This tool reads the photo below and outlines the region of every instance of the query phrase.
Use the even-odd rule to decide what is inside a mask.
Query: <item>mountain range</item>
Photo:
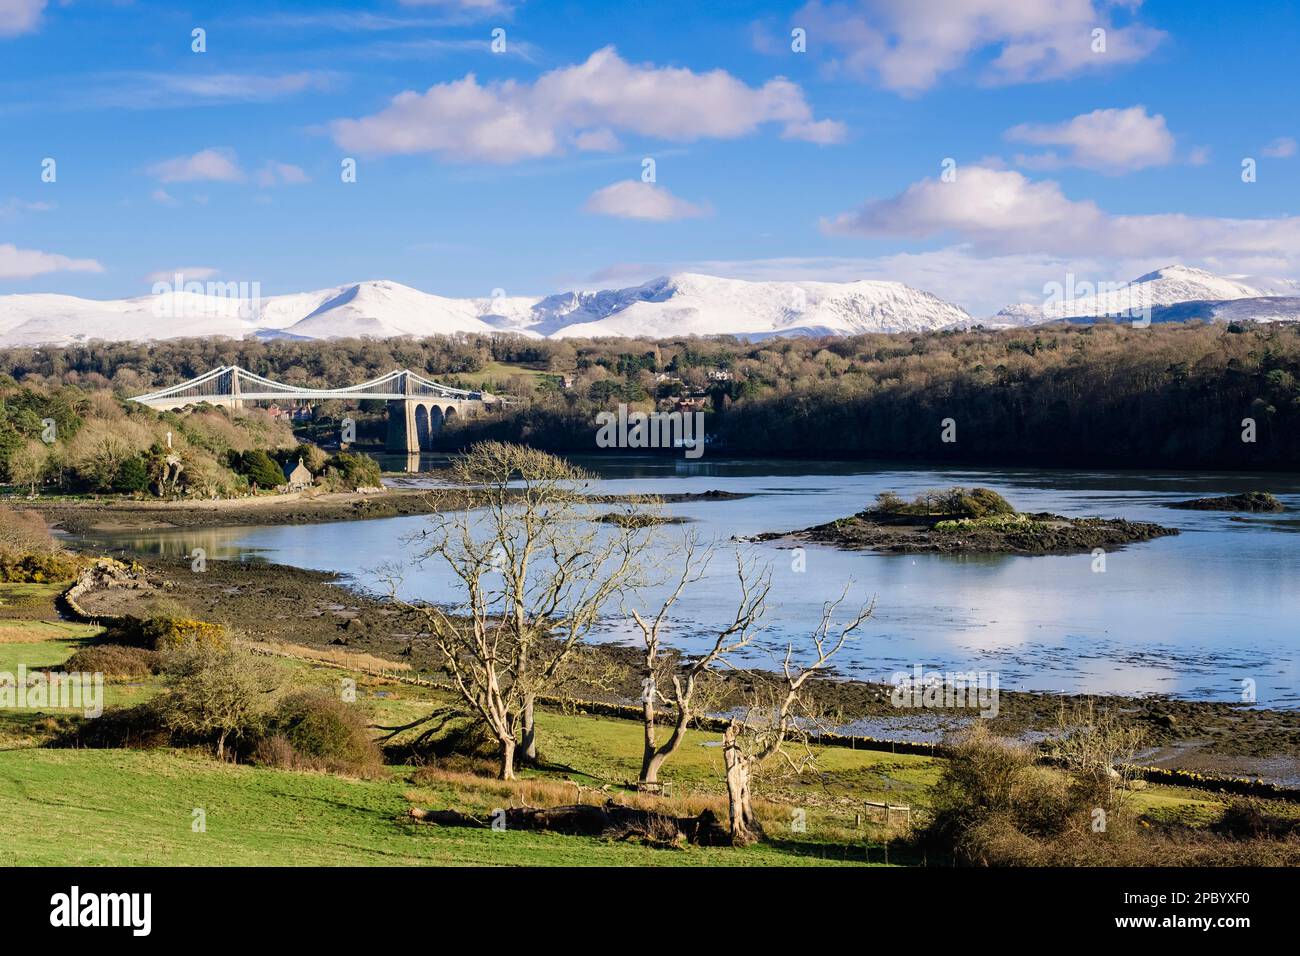
[[[93,341],[145,341],[189,336],[324,339],[508,332],[547,338],[618,336],[656,337],[725,334],[756,340],[774,336],[850,335],[873,332],[917,332],[974,325],[978,321],[957,305],[898,282],[871,280],[849,282],[751,281],[681,272],[630,287],[532,297],[448,298],[386,280],[372,280],[324,290],[267,297],[228,295],[219,290],[169,291],[129,299],[100,301],[55,294],[0,295],[0,347],[62,345]],[[1294,280],[1219,275],[1176,264],[1147,274],[1119,291],[1066,286],[1058,297],[1045,296],[1044,304],[1022,303],[1009,306],[981,324],[996,326],[1016,326],[1121,313],[1134,301],[1149,303],[1154,321],[1257,319],[1266,321],[1300,319],[1300,284]]]

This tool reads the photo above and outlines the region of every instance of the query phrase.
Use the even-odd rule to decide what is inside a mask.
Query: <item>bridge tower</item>
[[[224,377],[228,377],[228,386],[225,391],[231,396],[229,406],[232,409],[243,409],[243,403],[240,397],[241,391],[240,379],[237,368],[232,366]]]
[[[388,452],[418,455],[421,450],[417,425],[417,412],[418,402],[409,397],[404,399],[390,400],[387,404],[388,421],[385,448]],[[411,396],[413,392],[413,383],[410,374],[404,370],[399,377],[396,390],[407,396]]]

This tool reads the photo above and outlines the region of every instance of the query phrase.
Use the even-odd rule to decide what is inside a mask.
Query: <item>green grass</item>
[[[67,587],[67,583],[58,584],[38,583],[22,583],[0,582],[0,622],[14,619],[35,620],[59,620],[59,615],[55,603],[59,594]]]
[[[551,373],[542,368],[524,364],[506,363],[495,361],[487,362],[482,370],[472,373],[467,373],[463,377],[476,381],[489,380],[503,382],[516,377],[524,379],[532,389],[536,389],[542,381],[549,377],[556,377],[556,373]]]
[[[440,827],[404,820],[408,807],[403,780],[360,781],[324,775],[218,764],[209,757],[170,751],[27,751],[0,752],[0,865],[774,865],[838,863],[812,848],[795,844],[760,845],[741,851],[699,848],[664,850],[581,837]],[[206,832],[192,832],[195,808],[205,811]]]

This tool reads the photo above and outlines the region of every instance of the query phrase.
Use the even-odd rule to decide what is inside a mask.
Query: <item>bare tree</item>
[[[460,600],[451,608],[424,603],[405,605],[421,616],[454,689],[491,732],[500,747],[499,777],[513,779],[516,749],[535,759],[535,697],[564,677],[564,666],[572,651],[593,629],[607,605],[641,583],[642,559],[653,537],[652,504],[629,505],[612,513],[600,509],[583,494],[591,475],[553,455],[505,442],[480,442],[453,461],[449,478],[473,499],[469,509],[462,495],[439,506],[428,529],[419,535],[420,559],[442,562],[459,581]]]
[[[630,612],[644,639],[641,666],[644,738],[640,782],[650,784],[658,783],[659,769],[678,749],[693,718],[697,715],[696,698],[702,682],[716,666],[728,666],[726,656],[750,644],[766,611],[766,601],[771,585],[770,569],[757,570],[738,550],[736,554],[736,571],[740,588],[740,595],[734,620],[716,633],[712,646],[704,653],[684,663],[676,654],[669,656],[663,653],[663,628],[673,607],[687,588],[703,576],[714,554],[712,545],[701,550],[698,535],[688,534],[677,557],[681,566],[674,588],[664,599],[653,617],[644,617],[637,609]],[[659,704],[670,710],[673,730],[661,744],[658,740]]]
[[[1073,776],[1077,784],[1108,811],[1123,811],[1123,798],[1137,773],[1132,761],[1143,745],[1146,735],[1143,728],[1124,722],[1112,709],[1098,709],[1090,697],[1086,702],[1074,704],[1071,708],[1061,707],[1056,732],[1047,747],[1048,754],[1060,762]]]
[[[806,761],[812,758],[812,749],[805,747],[805,762],[801,764],[785,751],[785,745],[814,715],[814,706],[806,694],[809,679],[826,670],[832,658],[842,649],[874,611],[874,601],[861,607],[841,624],[834,623],[836,612],[847,596],[847,586],[838,599],[824,603],[819,622],[810,636],[814,658],[803,666],[795,663],[795,646],[792,642],[787,645],[779,676],[757,675],[750,706],[730,722],[723,736],[723,751],[729,807],[729,827],[732,843],[741,846],[754,842],[763,832],[752,810],[750,783],[755,770],[774,757],[782,757],[796,774],[806,768]]]

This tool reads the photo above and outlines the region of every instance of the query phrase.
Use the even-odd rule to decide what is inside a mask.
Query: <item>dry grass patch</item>
[[[285,642],[263,642],[243,640],[236,642],[256,652],[305,660],[332,665],[341,668],[365,673],[382,672],[412,672],[411,664],[404,662],[397,662],[364,653],[332,648],[319,648]]]

